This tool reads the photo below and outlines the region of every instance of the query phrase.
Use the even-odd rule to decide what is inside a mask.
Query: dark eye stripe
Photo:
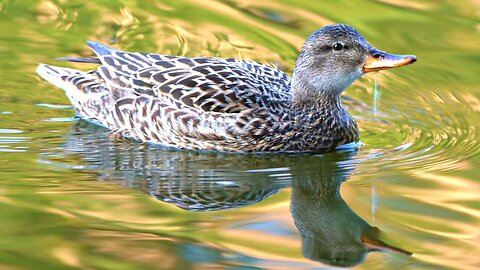
[[[332,46],[328,45],[324,45],[317,48],[318,52],[327,52],[332,50]]]

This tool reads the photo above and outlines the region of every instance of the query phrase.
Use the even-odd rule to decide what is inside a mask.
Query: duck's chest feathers
[[[288,149],[294,151],[298,149],[307,149],[311,151],[317,151],[325,149],[331,149],[343,144],[358,141],[359,139],[359,133],[356,121],[352,118],[344,108],[336,107],[322,108],[315,107],[299,110],[293,110],[289,116],[290,120],[290,124],[285,127],[284,137],[287,141]]]

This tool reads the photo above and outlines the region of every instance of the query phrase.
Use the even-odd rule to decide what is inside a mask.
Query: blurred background
[[[0,269],[244,269],[311,269],[355,266],[359,269],[478,269],[480,246],[480,154],[480,1],[431,1],[401,0],[353,1],[147,0],[141,1],[91,0],[36,0],[26,1],[0,0]],[[84,42],[90,40],[99,41],[123,50],[187,56],[230,57],[253,60],[275,66],[290,74],[301,46],[311,32],[330,23],[347,23],[355,27],[377,48],[393,53],[418,55],[418,62],[411,66],[364,76],[344,93],[343,102],[359,123],[363,146],[340,153],[309,155],[240,155],[163,149],[113,137],[105,130],[74,118],[74,112],[63,92],[39,78],[34,71],[39,62],[88,70],[96,65],[58,62],[57,57],[88,57],[93,55]]]

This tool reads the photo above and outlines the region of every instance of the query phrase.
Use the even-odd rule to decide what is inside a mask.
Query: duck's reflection
[[[379,238],[380,232],[378,228],[370,226],[367,222],[355,213],[346,203],[340,195],[340,186],[342,182],[346,181],[354,169],[350,161],[352,153],[322,155],[314,165],[305,163],[295,166],[296,170],[313,172],[314,175],[302,173],[296,174],[292,182],[291,212],[294,222],[302,237],[302,249],[305,257],[313,260],[344,267],[353,266],[363,261],[367,253],[371,251],[388,250],[410,255],[411,253],[383,242]],[[341,165],[346,163],[351,165]]]
[[[290,209],[295,224],[301,236],[303,253],[306,258],[337,266],[351,266],[362,262],[369,251],[386,250],[407,254],[411,253],[382,242],[379,238],[379,229],[371,226],[351,209],[342,198],[339,191],[341,183],[347,180],[355,168],[352,158],[354,151],[322,155],[303,155],[299,156],[283,155],[246,155],[166,150],[127,141],[121,141],[106,137],[103,129],[95,132],[91,126],[81,121],[74,126],[75,131],[68,139],[66,150],[81,155],[88,167],[99,171],[99,181],[122,181],[125,185],[137,188],[163,201],[191,211],[210,211],[247,206],[265,199],[282,189],[291,186],[292,190]]]

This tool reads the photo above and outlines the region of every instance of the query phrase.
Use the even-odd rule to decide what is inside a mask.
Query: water
[[[381,96],[381,89],[379,87],[378,82],[376,78],[375,76],[375,78],[373,90],[373,112],[375,116],[377,112],[377,103],[378,103]]]
[[[479,267],[480,237],[479,166],[480,80],[479,76],[480,42],[477,1],[350,1],[338,4],[314,1],[260,1],[95,1],[6,1],[0,3],[0,269],[67,269],[71,268],[120,269],[266,268],[271,269],[301,268],[306,269],[357,265],[357,269],[475,269]],[[113,42],[121,49],[191,56],[202,55],[243,58],[276,65],[291,73],[299,48],[307,36],[318,27],[331,22],[342,22],[355,25],[375,47],[394,53],[417,54],[419,61],[412,66],[366,76],[346,91],[344,103],[359,122],[363,147],[326,155],[241,155],[165,150],[114,137],[105,130],[75,119],[67,99],[60,90],[39,79],[33,72],[39,62],[54,64],[53,58],[64,56],[90,56],[85,40]],[[383,93],[381,99],[373,103],[375,79]],[[374,246],[382,248],[381,252],[367,252]],[[70,64],[77,68],[93,68],[87,65]]]

